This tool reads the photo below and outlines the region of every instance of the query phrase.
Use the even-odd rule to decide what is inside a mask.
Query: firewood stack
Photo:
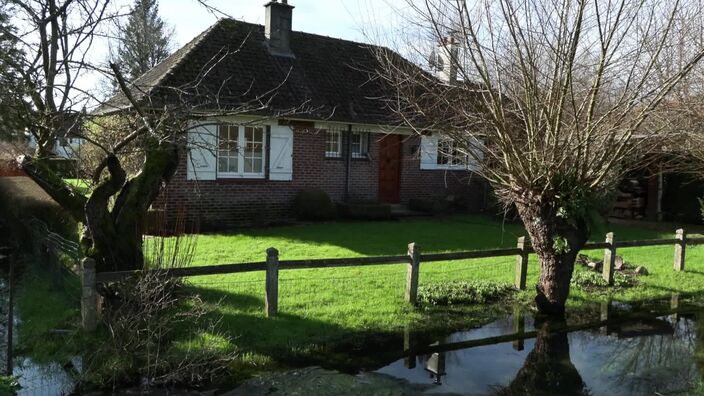
[[[612,211],[611,216],[620,218],[635,219],[641,219],[645,217],[646,201],[646,189],[638,179],[630,178],[625,180],[620,184],[617,195]]]

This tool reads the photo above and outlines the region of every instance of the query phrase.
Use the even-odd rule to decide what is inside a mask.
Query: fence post
[[[609,245],[604,249],[604,253],[602,273],[603,279],[607,282],[608,286],[613,286],[614,282],[614,275],[616,252],[616,248],[614,244],[614,232],[610,232],[606,234],[605,242]]]
[[[416,305],[417,299],[418,282],[420,261],[420,247],[414,243],[408,243],[408,250],[409,262],[407,270],[406,290],[405,297],[406,302]]]
[[[518,237],[517,244],[517,248],[522,251],[516,256],[515,281],[515,286],[520,290],[525,290],[526,288],[527,271],[528,263],[528,251],[526,241],[526,236]]]
[[[94,259],[86,257],[81,261],[82,273],[81,271],[82,289],[81,308],[82,326],[85,331],[94,331],[97,326],[98,315],[97,298],[96,275],[95,263]]]
[[[266,274],[266,291],[265,308],[267,317],[272,317],[277,315],[278,311],[278,278],[279,254],[278,250],[272,247],[266,250],[267,256],[266,261],[267,265]]]
[[[675,239],[679,240],[675,243],[674,264],[674,269],[677,271],[684,271],[685,267],[685,261],[686,239],[686,234],[684,229],[677,229]]]

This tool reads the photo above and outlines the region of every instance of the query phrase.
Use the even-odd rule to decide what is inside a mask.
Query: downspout
[[[346,146],[345,152],[346,158],[345,157],[346,162],[345,169],[345,185],[344,194],[345,202],[349,202],[350,181],[351,159],[351,145],[352,125],[348,123],[348,127],[345,146]]]

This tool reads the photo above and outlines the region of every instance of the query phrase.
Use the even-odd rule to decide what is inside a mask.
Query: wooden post
[[[674,269],[677,271],[684,271],[685,267],[685,261],[686,239],[686,232],[682,229],[677,229],[675,238],[679,241],[675,244],[674,263]]]
[[[272,247],[266,250],[267,256],[266,261],[267,265],[266,274],[266,288],[265,309],[267,317],[272,317],[277,315],[278,311],[278,278],[279,254],[278,250]]]
[[[515,286],[520,290],[525,290],[526,288],[527,271],[528,263],[528,251],[526,241],[526,237],[524,236],[518,238],[517,243],[517,248],[522,251],[516,256],[515,281]]]
[[[616,249],[614,243],[614,235],[612,231],[606,234],[605,242],[610,245],[604,249],[604,253],[602,273],[603,279],[607,282],[608,286],[613,286],[614,282],[614,273],[616,253]]]
[[[82,272],[81,276],[82,282],[82,293],[81,306],[82,326],[85,331],[94,331],[97,327],[98,318],[97,295],[95,261],[91,258],[86,257],[82,260],[81,264]]]
[[[420,247],[414,243],[408,243],[408,250],[409,262],[407,272],[406,288],[405,301],[414,305],[417,303],[417,295],[420,259]]]

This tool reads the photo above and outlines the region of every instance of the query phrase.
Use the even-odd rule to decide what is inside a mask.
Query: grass
[[[66,277],[64,285],[60,286],[53,283],[52,276],[41,264],[31,260],[23,260],[25,264],[17,282],[17,294],[16,298],[17,310],[19,315],[17,355],[29,355],[36,363],[43,363],[55,361],[66,361],[80,349],[72,343],[67,343],[65,333],[74,334],[79,325],[80,311],[79,299],[80,285],[75,277]]]
[[[72,187],[80,193],[80,194],[87,195],[90,193],[91,188],[87,181],[83,179],[71,178],[67,178],[63,180],[66,184]]]
[[[381,266],[281,271],[279,289],[279,317],[272,319],[264,317],[264,273],[253,273],[194,277],[189,282],[222,317],[221,327],[235,337],[233,343],[246,352],[258,357],[311,356],[322,353],[318,348],[331,348],[347,339],[374,334],[399,334],[407,325],[425,331],[480,324],[504,309],[510,309],[509,304],[495,304],[488,307],[474,306],[460,308],[461,313],[435,308],[416,310],[403,303],[406,265]],[[423,252],[446,252],[515,246],[517,238],[525,233],[518,224],[503,224],[487,217],[463,215],[437,219],[406,221],[328,223],[245,230],[227,234],[205,234],[198,237],[193,265],[264,261],[266,248],[277,247],[281,259],[332,258],[404,254],[407,244],[412,241],[420,245]],[[646,266],[652,275],[640,277],[637,287],[598,291],[574,289],[568,304],[573,308],[589,302],[611,299],[630,301],[669,297],[672,292],[691,293],[704,291],[704,247],[688,247],[687,272],[677,274],[672,270],[673,246],[620,249],[627,262]],[[515,257],[496,258],[421,264],[420,285],[440,282],[484,280],[512,284],[514,277]],[[612,224],[608,228],[621,240],[661,238],[671,238],[674,233]],[[531,256],[529,262],[528,285],[536,284],[540,272],[536,256]],[[529,302],[533,294],[530,289],[516,297],[519,302]],[[588,252],[598,258],[603,251]],[[598,233],[593,240],[604,240]]]
[[[238,374],[301,362],[344,368],[346,364],[371,368],[398,352],[404,329],[425,332],[447,331],[479,325],[512,310],[514,304],[528,304],[533,296],[532,289],[494,304],[414,309],[403,302],[407,265],[377,266],[281,271],[279,287],[279,316],[267,319],[264,314],[264,273],[214,275],[187,279],[191,288],[202,296],[219,321],[219,330],[231,338],[224,337],[218,332],[188,335],[174,344],[185,350],[196,347],[204,340],[217,340],[218,348],[240,350],[241,361],[235,366]],[[193,265],[264,261],[266,248],[277,247],[281,259],[330,258],[405,254],[408,242],[416,242],[424,252],[446,252],[516,246],[516,238],[525,234],[518,224],[503,224],[487,217],[464,215],[435,219],[404,221],[328,223],[242,230],[226,234],[205,234],[198,236]],[[574,287],[568,304],[572,310],[588,303],[612,299],[631,301],[670,297],[671,293],[696,293],[704,291],[704,247],[687,247],[687,272],[677,273],[672,270],[673,246],[618,249],[628,263],[646,266],[651,275],[640,277],[637,287],[585,291]],[[478,280],[512,284],[514,277],[515,257],[495,258],[436,263],[423,262],[420,271],[420,285],[454,281],[474,282]],[[49,329],[66,326],[77,317],[76,306],[69,308],[61,301],[51,297],[51,290],[41,283],[33,284],[30,277],[26,285],[27,295],[19,298],[21,315],[29,321],[22,337],[40,337]],[[618,240],[664,238],[672,238],[674,231],[662,231],[623,225],[608,226]],[[537,283],[539,268],[535,255],[529,259],[528,285]],[[585,253],[598,257],[604,253],[600,250]],[[604,232],[598,232],[593,239],[601,242]]]

